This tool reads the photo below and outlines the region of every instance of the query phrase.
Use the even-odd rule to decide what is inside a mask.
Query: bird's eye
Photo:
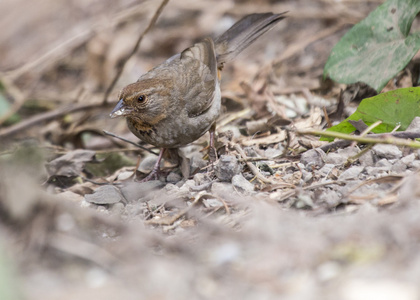
[[[137,101],[141,103],[144,102],[146,100],[146,96],[142,95],[141,95],[139,96],[138,96],[137,100],[139,100]]]

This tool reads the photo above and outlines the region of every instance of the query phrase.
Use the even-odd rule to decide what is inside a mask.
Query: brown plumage
[[[163,149],[154,170],[146,179],[146,181],[156,177],[161,157],[165,148],[176,148],[184,146],[194,141],[210,130],[214,129],[216,120],[220,112],[221,101],[220,80],[218,73],[226,62],[231,60],[263,34],[284,18],[283,14],[264,13],[248,15],[236,23],[227,31],[214,41],[209,37],[164,62],[140,77],[138,81],[125,87],[119,95],[119,102],[111,113],[111,117],[126,116],[129,130],[143,141]]]

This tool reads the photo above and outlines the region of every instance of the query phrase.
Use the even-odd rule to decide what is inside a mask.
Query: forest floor
[[[0,83],[0,299],[340,299],[347,300],[380,299],[416,300],[420,298],[420,221],[418,210],[420,206],[420,151],[393,145],[330,144],[302,131],[325,129],[328,121],[340,121],[353,112],[361,99],[375,95],[363,84],[344,86],[323,79],[323,68],[332,48],[351,26],[364,18],[383,1],[337,1],[321,0],[259,1],[169,0],[155,24],[141,41],[139,49],[127,62],[115,86],[106,94],[123,58],[128,55],[149,23],[162,1],[107,0],[103,1],[2,0],[0,10],[7,13],[0,21]],[[177,163],[167,158],[163,165],[165,172],[159,180],[139,183],[156,161],[157,156],[103,132],[111,132],[136,144],[139,140],[129,132],[124,119],[110,119],[109,114],[117,100],[119,90],[159,63],[205,37],[219,35],[245,14],[288,11],[287,17],[224,69],[222,76],[223,111],[217,124],[217,146],[219,159],[210,167],[207,154],[208,134],[178,152]],[[407,68],[387,85],[386,90],[412,86],[412,73]],[[158,151],[150,145],[140,144],[149,150]]]

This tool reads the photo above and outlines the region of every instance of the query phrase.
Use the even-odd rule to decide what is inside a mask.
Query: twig
[[[111,20],[112,21],[106,20],[106,22],[99,22],[90,26],[78,34],[64,41],[57,46],[42,55],[18,68],[10,71],[5,74],[11,80],[15,80],[32,69],[37,68],[42,65],[44,68],[52,64],[64,56],[72,49],[74,49],[86,42],[91,37],[99,32],[109,28],[117,26],[131,17],[143,11],[143,5],[140,4],[116,14]]]
[[[255,165],[250,162],[247,161],[246,164],[254,175],[261,181],[264,183],[268,184],[272,184],[273,182],[264,176],[263,176],[259,170]],[[235,150],[239,153],[242,158],[246,160],[247,158],[246,154],[240,146],[241,145],[235,144],[234,147]]]
[[[345,183],[342,181],[325,181],[327,182],[316,183],[306,187],[303,187],[303,190],[310,190],[325,186],[335,184],[342,185]],[[276,201],[281,202],[282,202],[288,199],[289,197],[296,196],[300,191],[299,189],[295,188],[295,189],[288,191]]]
[[[103,103],[106,103],[109,95],[113,89],[116,83],[120,77],[127,62],[137,51],[141,42],[143,38],[150,30],[153,27],[157,20],[163,9],[169,1],[170,0],[163,0],[153,16],[149,24],[145,30],[141,33],[136,42],[132,50],[129,54],[122,58],[118,65],[117,66],[117,71],[111,83],[108,87],[106,91],[104,96]]]
[[[312,34],[306,38],[302,38],[300,43],[291,44],[285,51],[283,51],[281,56],[275,60],[272,64],[274,67],[280,64],[284,61],[290,58],[294,55],[306,48],[307,46],[316,41],[322,39],[331,35],[348,25],[344,23],[339,23],[334,26],[330,26],[319,32],[315,35]]]
[[[374,183],[382,183],[395,182],[393,181],[404,179],[404,176],[398,175],[387,175],[385,176],[376,178],[361,182],[361,183],[347,191],[347,193],[342,196],[343,199],[348,197],[355,191],[363,186],[368,185]]]
[[[104,134],[121,140],[144,150],[155,155],[159,155],[159,154],[143,146],[129,140],[122,137],[116,135],[112,133],[105,130],[103,130],[103,132]]]
[[[420,148],[420,142],[412,141],[404,140],[406,139],[396,138],[396,134],[382,134],[381,136],[373,135],[368,135],[368,137],[363,137],[346,134],[335,132],[311,130],[300,130],[296,131],[299,135],[313,135],[330,137],[337,138],[345,140],[354,141],[365,144],[391,144],[399,146],[406,146],[414,148]],[[412,134],[420,135],[420,131]]]
[[[145,224],[156,225],[169,225],[173,224],[173,223],[184,215],[207,194],[203,193],[199,193],[198,197],[187,207],[183,209],[178,213],[172,216],[159,219],[152,219],[145,221]]]
[[[65,114],[78,112],[79,111],[94,109],[103,108],[100,103],[91,103],[89,104],[80,104],[76,105],[72,104],[67,104],[54,110],[39,114],[23,121],[12,126],[7,127],[1,130],[0,131],[0,138],[4,138],[17,133],[28,128],[43,122],[55,119],[64,116]]]
[[[348,158],[345,164],[345,167],[348,167],[350,165],[366,153],[372,148],[373,148],[374,144],[371,144],[366,147],[366,148],[359,152],[355,155]],[[363,131],[360,135],[360,136],[364,137],[375,128],[381,124],[383,122],[379,120],[378,121],[372,124]]]

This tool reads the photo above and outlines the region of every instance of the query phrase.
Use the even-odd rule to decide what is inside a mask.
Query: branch
[[[117,66],[117,72],[113,79],[111,83],[108,87],[106,91],[104,96],[103,103],[106,103],[109,96],[109,95],[115,86],[116,83],[120,77],[127,62],[137,51],[141,42],[143,38],[150,30],[153,27],[157,20],[163,9],[169,1],[170,0],[163,0],[151,20],[148,26],[140,35],[137,40],[135,45],[132,50],[127,56],[123,57],[119,64]]]

